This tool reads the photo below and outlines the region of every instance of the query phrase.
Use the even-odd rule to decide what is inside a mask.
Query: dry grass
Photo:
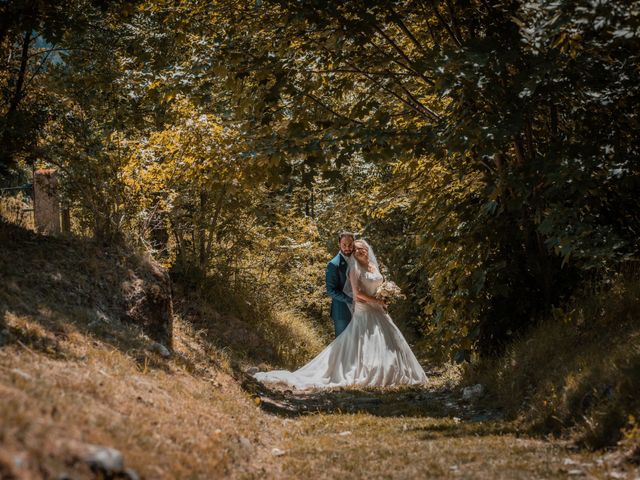
[[[640,410],[640,326],[636,318],[640,309],[640,283],[636,277],[630,279],[621,277],[605,290],[578,298],[564,311],[557,310],[554,318],[548,320],[512,346],[504,357],[478,365],[469,373],[466,381],[484,383],[491,394],[486,401],[502,407],[510,417],[519,419],[523,429],[568,436],[591,448],[601,448],[613,445],[622,438],[624,429],[632,428],[630,416],[638,417]]]
[[[252,366],[257,366],[261,369],[269,369],[275,366],[289,368],[297,368],[319,353],[329,340],[300,314],[290,310],[272,308],[258,293],[243,288],[226,292],[218,285],[212,282],[203,292],[190,292],[179,285],[175,285],[175,310],[217,349],[223,349],[235,367],[242,369]]]
[[[216,475],[237,478],[258,478],[271,461],[266,445],[271,445],[279,431],[274,419],[265,416],[231,376],[231,361],[227,351],[215,347],[203,333],[177,314],[174,323],[174,355],[167,360],[149,350],[153,343],[139,326],[120,321],[122,273],[144,262],[115,251],[103,251],[97,246],[79,240],[46,238],[5,225],[0,233],[0,275],[3,285],[0,296],[0,478],[9,477],[10,470],[19,478],[55,478],[65,471],[74,478],[94,478],[88,468],[75,461],[74,447],[79,443],[94,443],[116,448],[125,454],[126,464],[147,478],[211,478]]]
[[[13,194],[4,194],[0,193],[0,219],[2,219],[17,226],[33,230],[35,229],[33,213],[33,204],[30,198],[21,193]]]
[[[548,442],[527,438],[520,438],[509,432],[504,424],[491,422],[475,423],[460,422],[453,418],[379,417],[366,414],[332,415],[319,414],[284,423],[289,430],[288,441],[284,442],[283,472],[287,478],[412,479],[426,478],[441,479],[465,478],[482,479],[542,479],[567,478],[569,472],[584,478],[606,478],[610,474],[627,475],[601,456],[570,451],[565,444]]]
[[[610,473],[632,475],[603,456],[571,450],[566,443],[516,437],[514,423],[459,420],[449,403],[461,402],[455,393],[462,372],[453,365],[430,369],[431,384],[427,389],[345,390],[298,401],[298,407],[332,400],[340,408],[286,419],[265,413],[238,381],[238,368],[251,364],[298,366],[320,349],[326,340],[297,315],[286,313],[262,316],[264,305],[221,315],[215,305],[217,298],[188,296],[178,289],[173,331],[174,353],[168,360],[151,351],[152,342],[139,326],[117,321],[117,302],[108,302],[120,284],[118,272],[129,259],[101,254],[89,245],[28,235],[17,242],[4,242],[0,255],[0,270],[4,287],[0,292],[0,478],[55,478],[64,473],[75,479],[95,478],[88,467],[77,461],[75,450],[80,443],[104,444],[124,452],[126,465],[148,479],[277,478],[565,478],[571,469],[578,469],[588,478],[603,478]],[[631,450],[638,431],[631,427],[627,433]],[[96,318],[97,302],[106,317]],[[372,395],[380,398],[378,403],[367,402]],[[274,456],[273,447],[285,452]],[[351,408],[354,414],[339,413]]]
[[[111,446],[125,453],[126,463],[147,478],[211,478],[215,476],[228,476],[236,478],[262,477],[262,468],[269,465],[269,458],[259,453],[268,451],[261,446],[273,444],[278,428],[274,428],[274,419],[264,416],[230,376],[214,366],[203,356],[197,362],[193,351],[181,350],[183,344],[197,345],[197,339],[181,335],[176,357],[169,362],[151,353],[129,355],[109,344],[70,329],[57,343],[56,354],[43,351],[38,344],[39,326],[26,317],[16,317],[9,313],[4,317],[10,330],[29,332],[30,343],[5,346],[0,351],[0,389],[2,398],[0,444],[6,454],[27,458],[28,470],[53,477],[63,471],[88,478],[81,465],[72,465],[72,447],[76,441]]]

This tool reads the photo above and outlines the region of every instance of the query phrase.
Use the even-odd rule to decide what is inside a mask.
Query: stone
[[[286,452],[284,450],[277,448],[274,447],[271,452],[273,456],[277,456],[276,457],[285,455]]]
[[[122,320],[140,325],[145,333],[154,341],[171,349],[173,345],[173,314],[171,281],[167,271],[150,258],[134,270],[129,268],[127,281],[122,282],[122,291],[124,299],[125,312]]]
[[[80,462],[85,464],[93,471],[95,475],[100,475],[100,478],[121,478],[125,474],[124,457],[122,453],[116,449],[106,446],[81,442],[73,440],[64,440],[60,439],[58,443],[57,451],[61,455],[69,458],[69,464]]]
[[[83,459],[90,467],[93,470],[109,474],[120,472],[124,471],[124,458],[121,452],[115,449],[109,447],[87,444],[85,453]]]
[[[27,454],[25,453],[20,453],[22,454],[18,454],[13,457],[13,462],[15,466],[19,469],[26,469],[28,466],[28,461]]]
[[[19,369],[15,368],[14,368],[10,370],[12,371],[11,372],[25,380],[33,380],[33,377],[27,373]]]
[[[476,384],[476,385],[464,388],[462,394],[463,400],[471,400],[479,398],[484,394],[485,390],[483,384]]]
[[[110,324],[111,322],[110,318],[99,308],[95,308],[94,313],[95,319],[96,321],[105,323]]]
[[[625,473],[613,470],[614,471],[610,471],[608,474],[609,477],[615,479],[622,479],[627,478],[627,477]]]
[[[161,357],[165,358],[169,358],[171,357],[171,353],[169,349],[160,343],[154,342],[149,348],[149,350],[160,355]]]
[[[125,479],[132,480],[140,480],[140,476],[138,475],[136,471],[130,468],[128,468],[124,470],[123,475]]]

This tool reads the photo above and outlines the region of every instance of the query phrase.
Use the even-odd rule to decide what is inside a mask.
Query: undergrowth
[[[297,368],[321,351],[328,341],[327,332],[317,328],[302,313],[292,309],[274,307],[269,298],[270,293],[244,284],[229,285],[224,279],[214,277],[209,279],[199,288],[190,288],[180,283],[174,286],[175,297],[174,302],[175,310],[197,330],[206,335],[215,346],[228,352],[235,366],[245,369],[251,366],[262,368],[278,367]]]
[[[595,449],[611,446],[623,439],[627,449],[637,455],[640,438],[637,425],[640,409],[640,326],[638,319],[640,308],[640,282],[636,274],[619,276],[606,287],[579,295],[564,308],[554,310],[553,315],[524,337],[514,342],[502,357],[482,361],[468,369],[465,382],[470,383],[484,383],[489,393],[484,401],[503,409],[507,417],[517,419],[525,430],[546,434],[569,436],[584,446]]]

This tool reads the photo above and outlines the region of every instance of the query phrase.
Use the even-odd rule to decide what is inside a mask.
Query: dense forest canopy
[[[144,244],[178,274],[200,281],[242,270],[260,283],[276,274],[285,287],[277,296],[291,298],[295,307],[317,312],[318,283],[327,248],[335,249],[335,233],[342,228],[356,229],[372,241],[394,277],[408,293],[407,315],[437,349],[464,360],[474,351],[489,355],[562,302],[586,282],[605,280],[637,257],[640,226],[639,106],[640,3],[596,0],[265,1],[88,1],[48,2],[9,0],[0,5],[1,170],[5,185],[20,184],[32,165],[56,166],[61,174],[64,200],[71,206],[77,229],[107,242],[125,240]],[[303,267],[290,279],[290,268],[280,266],[283,256]]]

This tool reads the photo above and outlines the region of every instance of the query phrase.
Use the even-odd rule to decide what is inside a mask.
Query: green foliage
[[[559,305],[589,277],[605,277],[620,264],[637,255],[640,211],[635,195],[639,181],[637,128],[638,6],[612,6],[586,1],[449,0],[429,3],[392,0],[369,2],[176,2],[162,1],[106,5],[81,2],[56,6],[39,18],[39,33],[61,51],[37,76],[42,95],[21,96],[21,111],[33,113],[26,125],[4,117],[25,160],[37,158],[62,169],[66,195],[87,230],[106,241],[128,236],[153,248],[174,271],[200,278],[235,271],[234,261],[248,262],[258,284],[265,280],[264,269],[277,277],[296,308],[319,312],[318,301],[298,302],[296,285],[313,285],[306,278],[290,278],[277,264],[277,245],[312,244],[309,264],[295,256],[301,271],[321,272],[321,256],[334,249],[334,233],[344,228],[361,231],[372,240],[392,275],[409,294],[407,313],[440,352],[461,359],[498,352],[514,337]],[[18,52],[27,16],[3,27],[3,49]],[[14,56],[1,81],[8,87],[27,71]]]
[[[637,9],[607,8],[587,2],[526,2],[435,2],[428,6],[410,2],[343,3],[327,6],[324,2],[308,1],[263,8],[264,23],[278,22],[276,14],[286,13],[275,40],[270,29],[260,28],[261,42],[248,42],[260,74],[244,71],[242,85],[251,90],[266,67],[273,73],[284,71],[289,81],[275,97],[266,95],[250,108],[257,121],[256,107],[266,103],[261,112],[276,111],[282,116],[267,122],[280,136],[266,135],[262,140],[271,144],[276,140],[292,155],[306,153],[305,163],[319,171],[360,155],[369,165],[359,172],[363,176],[395,164],[395,175],[383,181],[391,185],[370,203],[388,202],[377,217],[403,215],[414,222],[396,239],[416,253],[401,260],[408,264],[416,299],[423,302],[424,329],[465,359],[473,346],[485,353],[497,352],[513,334],[523,330],[569,294],[592,270],[603,272],[638,252],[637,231],[640,215],[634,195],[638,185],[636,122],[634,103],[637,87],[631,81],[637,68]],[[609,128],[601,128],[603,118],[615,119]],[[293,149],[288,141],[298,139]]]
[[[32,164],[38,157],[38,140],[40,132],[53,112],[51,108],[56,104],[51,97],[46,80],[52,67],[61,63],[61,52],[84,49],[91,53],[90,45],[74,44],[69,38],[92,27],[96,33],[100,31],[102,17],[111,16],[112,20],[125,18],[127,14],[120,1],[106,3],[100,0],[87,0],[35,2],[16,0],[7,0],[0,5],[0,120],[0,142],[3,147],[0,153],[0,178],[18,176],[25,167]]]

